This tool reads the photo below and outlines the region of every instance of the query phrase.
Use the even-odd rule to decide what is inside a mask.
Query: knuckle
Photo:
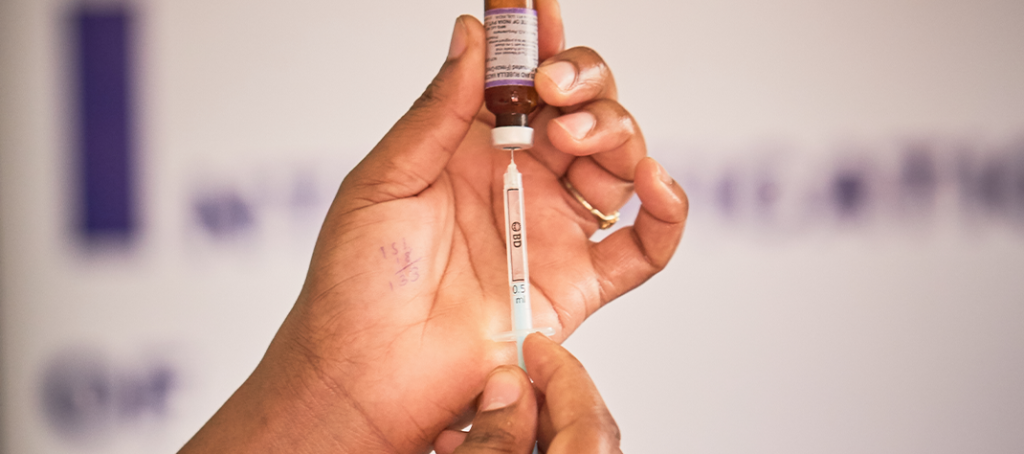
[[[576,433],[575,438],[585,444],[589,447],[588,451],[596,453],[608,454],[620,452],[621,438],[621,434],[617,425],[607,410],[603,408],[586,417],[581,419],[576,423],[583,429]]]
[[[463,123],[470,124],[475,118],[477,112],[467,113],[451,107],[453,97],[458,95],[453,93],[451,88],[444,88],[451,85],[453,76],[448,74],[447,67],[436,76],[417,99],[403,119],[412,124],[421,127],[437,121],[439,116],[443,117],[448,116],[457,119]]]
[[[610,441],[614,441],[614,445],[618,446],[621,439],[621,432],[619,427],[613,417],[609,413],[605,412],[605,415],[602,419],[602,426],[603,428],[602,433],[606,434],[606,435]]]
[[[581,420],[582,424],[601,434],[617,439],[620,439],[620,432],[617,423],[609,412],[603,407],[597,406],[592,413],[588,415]]]
[[[630,112],[622,104],[615,100],[606,98],[594,101],[586,107],[594,114],[618,133],[625,135],[627,137],[640,136],[641,132],[639,126]]]
[[[689,196],[685,190],[681,190],[681,198],[680,198],[682,206],[680,210],[681,212],[681,222],[685,222],[688,216],[690,205]]]
[[[604,61],[598,52],[587,46],[578,46],[566,51],[570,54],[579,59],[588,61],[588,63],[595,63],[603,65]]]
[[[620,105],[618,105],[619,115],[619,124],[624,133],[628,134],[630,136],[634,136],[639,135],[639,130],[633,117]]]
[[[576,61],[582,75],[586,73],[596,74],[599,77],[580,77],[585,81],[589,79],[595,82],[608,80],[611,76],[610,71],[603,57],[596,51],[589,47],[578,47],[573,49],[574,53],[573,58]]]
[[[420,108],[425,108],[441,104],[442,100],[438,93],[441,91],[442,82],[439,75],[430,83],[424,91],[414,103],[413,106],[413,110]]]

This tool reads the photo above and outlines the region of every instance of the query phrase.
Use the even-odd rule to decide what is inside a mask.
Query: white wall
[[[681,2],[564,0],[568,44],[598,48],[615,71],[623,101],[643,126],[651,151],[691,190],[692,218],[677,257],[663,274],[594,315],[566,345],[587,364],[621,426],[626,452],[946,453],[1024,452],[1024,79],[1024,3],[1008,0],[907,1],[699,0]],[[86,246],[74,236],[73,94],[67,0],[6,0],[0,4],[0,330],[4,447],[10,453],[174,452],[250,373],[297,294],[323,212],[340,180],[415,99],[444,59],[454,17],[462,13],[481,14],[479,1],[391,2],[152,0],[131,2],[138,20],[136,62],[142,236],[130,247]],[[127,414],[106,415],[78,432],[56,429],[43,411],[43,382],[54,366],[95,372],[115,390],[170,379],[169,392]],[[197,219],[197,203],[234,194],[248,206],[253,220],[227,236],[216,236]],[[921,156],[934,178],[914,187],[906,156]]]

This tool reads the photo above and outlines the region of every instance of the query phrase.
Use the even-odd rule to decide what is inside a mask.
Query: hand
[[[491,342],[490,335],[511,328],[503,235],[502,177],[509,154],[491,149],[489,135],[494,119],[483,107],[484,28],[477,19],[467,15],[457,19],[448,58],[436,78],[408,112],[345,179],[323,225],[303,289],[256,371],[181,452],[280,451],[423,453],[443,429],[472,419],[473,400],[496,365],[515,363],[515,346]],[[530,121],[536,131],[536,147],[515,157],[524,178],[535,326],[552,326],[560,343],[597,309],[648,279],[667,264],[681,238],[687,211],[686,195],[653,159],[648,158],[639,126],[617,101],[615,81],[602,59],[589,48],[564,50],[560,10],[556,0],[538,0],[541,66],[535,82],[543,104]],[[643,205],[634,226],[621,229],[597,244],[590,241],[598,221],[564,190],[558,179],[565,175],[592,204],[605,213],[615,212],[636,191]]]
[[[501,366],[490,374],[479,401],[478,412],[468,433],[449,430],[443,431],[435,443],[437,454],[483,454],[498,453],[531,454],[536,439],[542,451],[548,454],[590,453],[595,454],[621,453],[619,446],[620,436],[615,422],[582,364],[564,348],[538,334],[533,334],[524,342],[524,356],[533,386],[522,369],[512,366]]]

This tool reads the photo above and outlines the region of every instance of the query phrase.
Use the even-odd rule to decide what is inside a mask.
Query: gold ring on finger
[[[613,226],[620,219],[620,213],[617,211],[609,215],[603,213],[587,201],[567,178],[563,176],[559,180],[566,189],[579,203],[598,219],[600,229],[605,230]]]

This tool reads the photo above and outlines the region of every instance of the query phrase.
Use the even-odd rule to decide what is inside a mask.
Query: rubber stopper
[[[533,143],[533,129],[529,127],[515,126],[506,126],[492,129],[492,144],[495,148],[502,149],[508,149],[512,148],[521,149],[528,149],[532,147]]]

